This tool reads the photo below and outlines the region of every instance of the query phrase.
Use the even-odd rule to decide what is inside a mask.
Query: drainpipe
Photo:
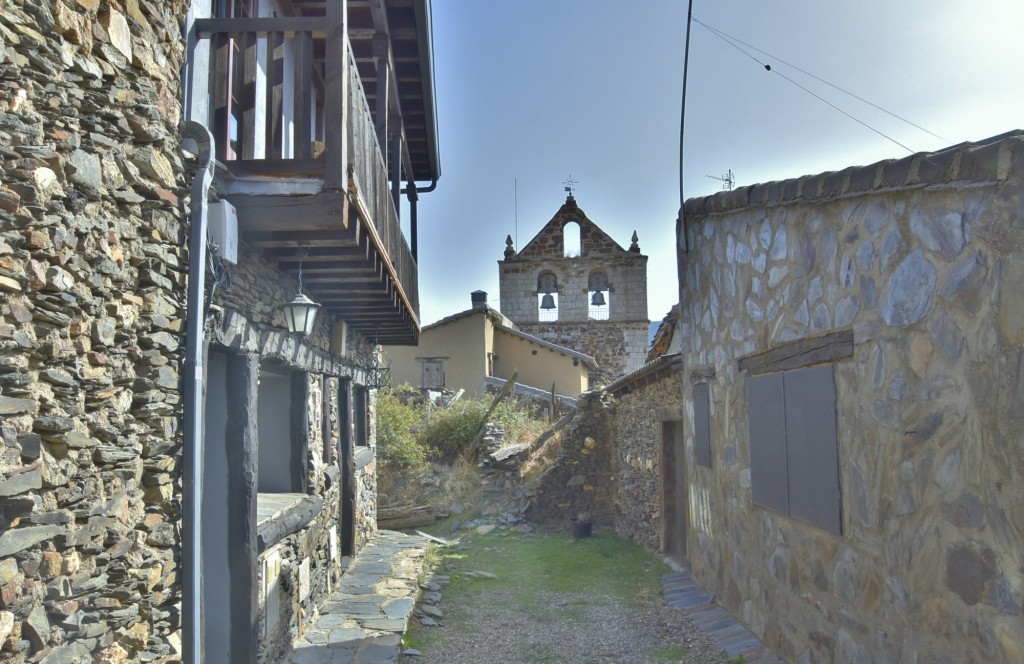
[[[182,139],[194,139],[198,148],[198,162],[190,192],[189,264],[186,315],[186,354],[184,370],[183,457],[184,475],[182,553],[184,578],[183,587],[183,660],[188,663],[199,664],[203,661],[202,652],[201,592],[202,588],[202,542],[201,519],[203,463],[203,382],[204,378],[203,351],[205,315],[205,282],[207,243],[207,198],[214,174],[214,138],[206,126],[188,119],[182,126]]]
[[[410,216],[411,252],[414,260],[418,262],[418,195],[421,193],[430,193],[436,188],[437,182],[436,178],[432,180],[430,185],[420,188],[415,187],[413,183],[409,183],[401,192],[406,194],[410,203]]]

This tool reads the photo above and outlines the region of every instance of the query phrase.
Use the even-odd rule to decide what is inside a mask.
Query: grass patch
[[[564,536],[546,535],[522,535],[505,532],[481,536],[465,535],[472,538],[472,545],[465,547],[438,548],[438,554],[444,571],[452,575],[452,585],[445,590],[446,600],[451,593],[452,604],[458,605],[457,594],[462,593],[472,594],[481,591],[508,590],[517,592],[516,602],[536,612],[540,594],[578,593],[604,595],[624,600],[635,606],[646,604],[660,593],[660,574],[667,572],[667,567],[653,556],[628,541],[609,535],[599,535],[586,539],[572,540]],[[468,575],[474,572],[492,573],[496,578]],[[572,604],[582,604],[583,600],[574,600]]]

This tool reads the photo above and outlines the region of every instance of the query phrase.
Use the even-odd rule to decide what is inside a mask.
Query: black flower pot
[[[572,517],[570,520],[570,534],[573,539],[578,539],[590,537],[592,533],[592,520],[580,521],[577,517]]]

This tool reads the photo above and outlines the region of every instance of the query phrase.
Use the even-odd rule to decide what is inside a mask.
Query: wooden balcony
[[[374,80],[376,114],[371,110],[357,64],[369,56],[353,52],[343,2],[293,3],[299,15],[276,18],[237,18],[197,20],[199,37],[211,39],[211,114],[220,165],[217,188],[237,209],[241,241],[272,259],[282,271],[297,274],[300,256],[304,254],[303,283],[308,294],[336,318],[366,337],[390,344],[416,344],[419,331],[417,264],[401,229],[395,202],[401,182],[415,182],[406,128],[394,111],[400,104],[396,93],[390,103],[381,106],[382,87]],[[378,138],[383,127],[391,149],[385,153]],[[392,58],[376,59],[377,67],[393,67]],[[380,38],[359,46],[380,48]]]

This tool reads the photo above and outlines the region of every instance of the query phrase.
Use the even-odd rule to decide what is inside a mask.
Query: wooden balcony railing
[[[400,283],[408,286],[406,292],[418,319],[418,271],[416,262],[401,230],[398,216],[391,193],[389,175],[378,138],[375,122],[371,114],[357,68],[349,67],[348,124],[348,166],[351,190],[357,193],[359,201],[369,219],[389,221],[385,223],[374,223],[373,227],[392,262]],[[348,44],[350,61],[354,61],[354,57]],[[371,160],[364,157],[370,154],[375,155]]]
[[[358,219],[363,225],[417,321],[419,308],[417,266],[402,231],[391,194],[388,169],[348,38],[328,38],[344,34],[340,22],[329,17],[233,18],[196,20],[199,39],[210,38],[211,112],[219,159],[237,176],[274,179],[305,178],[322,179],[324,191],[348,192]],[[341,83],[347,79],[347,96]],[[347,150],[342,147],[347,136]]]

